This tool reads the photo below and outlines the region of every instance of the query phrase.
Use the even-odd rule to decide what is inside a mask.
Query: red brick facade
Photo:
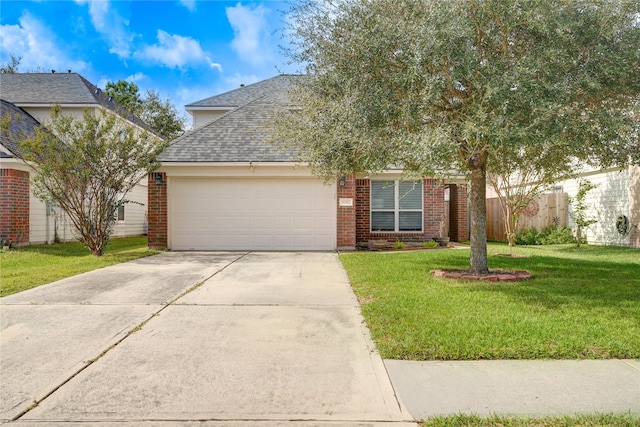
[[[0,169],[0,240],[4,240],[8,239],[13,243],[28,243],[30,236],[29,215],[30,217],[30,197],[29,172],[12,169]]]
[[[451,240],[456,241],[468,240],[468,233],[466,187],[453,185],[443,185],[440,181],[432,179],[423,179],[423,213],[424,223],[422,232],[404,232],[400,233],[384,232],[371,232],[370,219],[370,179],[358,179],[356,183],[356,239],[357,245],[367,247],[370,240],[385,240],[391,242],[399,240],[405,242],[420,242],[430,240],[440,235],[440,223],[443,215],[449,218],[448,227]],[[447,214],[447,203],[444,196],[446,187],[450,188],[449,216]],[[455,199],[451,194],[456,194]]]
[[[392,242],[399,240],[405,242],[421,242],[440,236],[440,222],[443,215],[449,218],[447,226],[452,241],[463,241],[469,239],[467,196],[466,186],[444,185],[440,181],[432,179],[423,179],[424,223],[422,232],[409,232],[395,233],[370,231],[370,179],[357,179],[352,175],[337,184],[336,215],[336,247],[341,250],[354,249],[358,246],[368,246],[369,240],[385,240]],[[149,218],[148,243],[150,248],[166,248],[168,244],[167,187],[166,173],[153,173],[149,175],[148,199],[148,214]],[[445,202],[445,190],[448,186],[450,190],[450,202]]]
[[[167,207],[167,178],[165,173],[155,172],[148,175],[148,246],[151,248],[168,248],[168,230]]]
[[[450,224],[449,235],[451,240],[459,242],[469,240],[468,202],[468,194],[466,186],[450,185],[450,210],[449,208]]]
[[[356,206],[357,202],[356,191],[356,180],[354,176],[343,179],[344,181],[339,180],[337,190],[337,239],[336,244],[338,249],[353,249],[356,245]]]

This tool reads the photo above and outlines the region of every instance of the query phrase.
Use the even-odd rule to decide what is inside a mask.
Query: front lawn
[[[425,420],[421,423],[422,427],[601,427],[605,426],[618,427],[636,427],[640,426],[640,420],[638,417],[628,414],[611,415],[607,414],[567,416],[560,417],[526,418],[502,416],[496,416],[485,418],[472,415],[460,415],[445,417],[435,417]]]
[[[533,274],[532,280],[513,283],[477,282],[434,278],[428,270],[440,268],[468,268],[469,250],[432,250],[405,252],[359,252],[340,255],[362,307],[362,311],[383,358],[415,360],[539,359],[624,358],[640,358],[640,250],[624,248],[587,246],[576,248],[570,245],[518,247],[514,251],[529,258],[504,258],[495,255],[509,251],[504,244],[489,244],[489,268],[501,269],[526,270]]]
[[[73,242],[49,245],[37,245],[21,247],[8,250],[0,250],[0,296],[5,296],[78,274],[115,264],[159,253],[155,250],[149,250],[147,246],[147,238],[143,237],[113,238],[107,246],[102,257],[94,257],[80,242]]]

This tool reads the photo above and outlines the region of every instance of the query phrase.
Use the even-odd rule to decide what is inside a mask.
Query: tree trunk
[[[477,274],[488,274],[487,244],[486,225],[486,168],[483,163],[482,166],[472,170],[471,179],[470,218],[471,225],[470,230],[470,244],[471,248],[470,261],[470,272]]]

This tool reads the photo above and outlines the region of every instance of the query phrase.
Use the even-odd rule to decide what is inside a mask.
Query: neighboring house
[[[629,166],[624,168],[594,169],[587,169],[578,174],[576,178],[558,182],[551,186],[550,191],[537,197],[520,218],[518,231],[528,228],[535,228],[539,230],[551,224],[570,227],[576,233],[576,224],[572,217],[574,206],[571,202],[577,195],[580,180],[587,180],[598,186],[586,194],[585,203],[588,208],[585,213],[587,217],[595,219],[597,222],[583,230],[582,234],[590,244],[601,245],[640,247],[640,166]],[[490,185],[487,189],[487,233],[489,239],[505,241],[503,215],[498,203],[497,194]]]
[[[188,105],[186,109],[193,115],[194,130],[173,141],[160,157],[162,167],[149,178],[149,246],[179,250],[320,250],[353,249],[377,240],[419,242],[439,236],[443,216],[445,230],[453,241],[468,240],[467,191],[465,186],[432,179],[404,181],[401,171],[393,171],[373,176],[350,176],[326,185],[305,166],[297,163],[295,154],[265,143],[266,133],[265,125],[279,108],[286,108],[290,104],[286,94],[296,76],[282,75]]]
[[[0,96],[2,100],[2,118],[9,114],[21,119],[12,121],[13,132],[7,138],[3,137],[0,147],[0,238],[10,238],[14,243],[23,244],[51,243],[57,235],[62,240],[75,240],[75,230],[65,214],[56,205],[43,203],[31,193],[29,184],[31,169],[22,159],[17,149],[17,140],[49,120],[52,105],[59,105],[63,114],[81,118],[85,109],[103,109],[123,116],[131,124],[141,129],[149,127],[137,117],[128,113],[101,90],[76,73],[22,73],[18,74],[0,74]],[[128,203],[119,212],[113,235],[117,237],[147,234],[147,178],[127,194],[127,199],[139,203]]]
[[[585,201],[589,208],[585,214],[596,219],[596,223],[587,228],[586,233],[587,242],[591,244],[640,247],[640,166],[630,166],[626,168],[614,168],[603,170],[594,170],[582,173],[575,179],[560,182],[556,184],[556,190],[568,193],[569,197],[574,198],[577,193],[579,180],[584,179],[598,186],[587,194]],[[575,229],[575,223],[571,218],[572,206],[569,202],[569,212],[568,225]]]

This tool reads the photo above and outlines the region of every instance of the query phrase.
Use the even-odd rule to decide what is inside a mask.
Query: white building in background
[[[59,105],[63,114],[81,118],[85,109],[95,110],[100,109],[119,114],[133,126],[142,129],[148,129],[147,125],[137,117],[127,112],[101,90],[78,73],[21,73],[0,75],[3,120],[6,113],[22,117],[22,128],[13,126],[13,134],[4,135],[0,144],[0,184],[2,189],[0,203],[2,223],[0,230],[0,239],[10,239],[13,243],[26,244],[51,243],[57,235],[62,241],[75,240],[75,229],[60,207],[43,203],[30,191],[29,180],[31,169],[21,158],[16,142],[20,132],[28,131],[25,126],[33,129],[41,123],[46,125],[53,105]],[[126,199],[135,202],[126,204],[119,212],[112,236],[117,237],[143,235],[147,233],[147,199],[148,185],[146,177],[135,188],[126,195]],[[27,189],[29,195],[23,194]]]
[[[586,237],[589,244],[640,247],[640,232],[639,228],[640,220],[640,166],[630,166],[622,169],[616,168],[589,171],[581,173],[577,179],[568,180],[557,183],[558,190],[568,193],[571,198],[575,197],[578,191],[579,180],[584,179],[598,186],[586,195],[585,201],[588,207],[587,215],[596,219],[597,222],[586,229]],[[572,229],[576,226],[571,217],[574,208],[570,202],[568,224]]]

